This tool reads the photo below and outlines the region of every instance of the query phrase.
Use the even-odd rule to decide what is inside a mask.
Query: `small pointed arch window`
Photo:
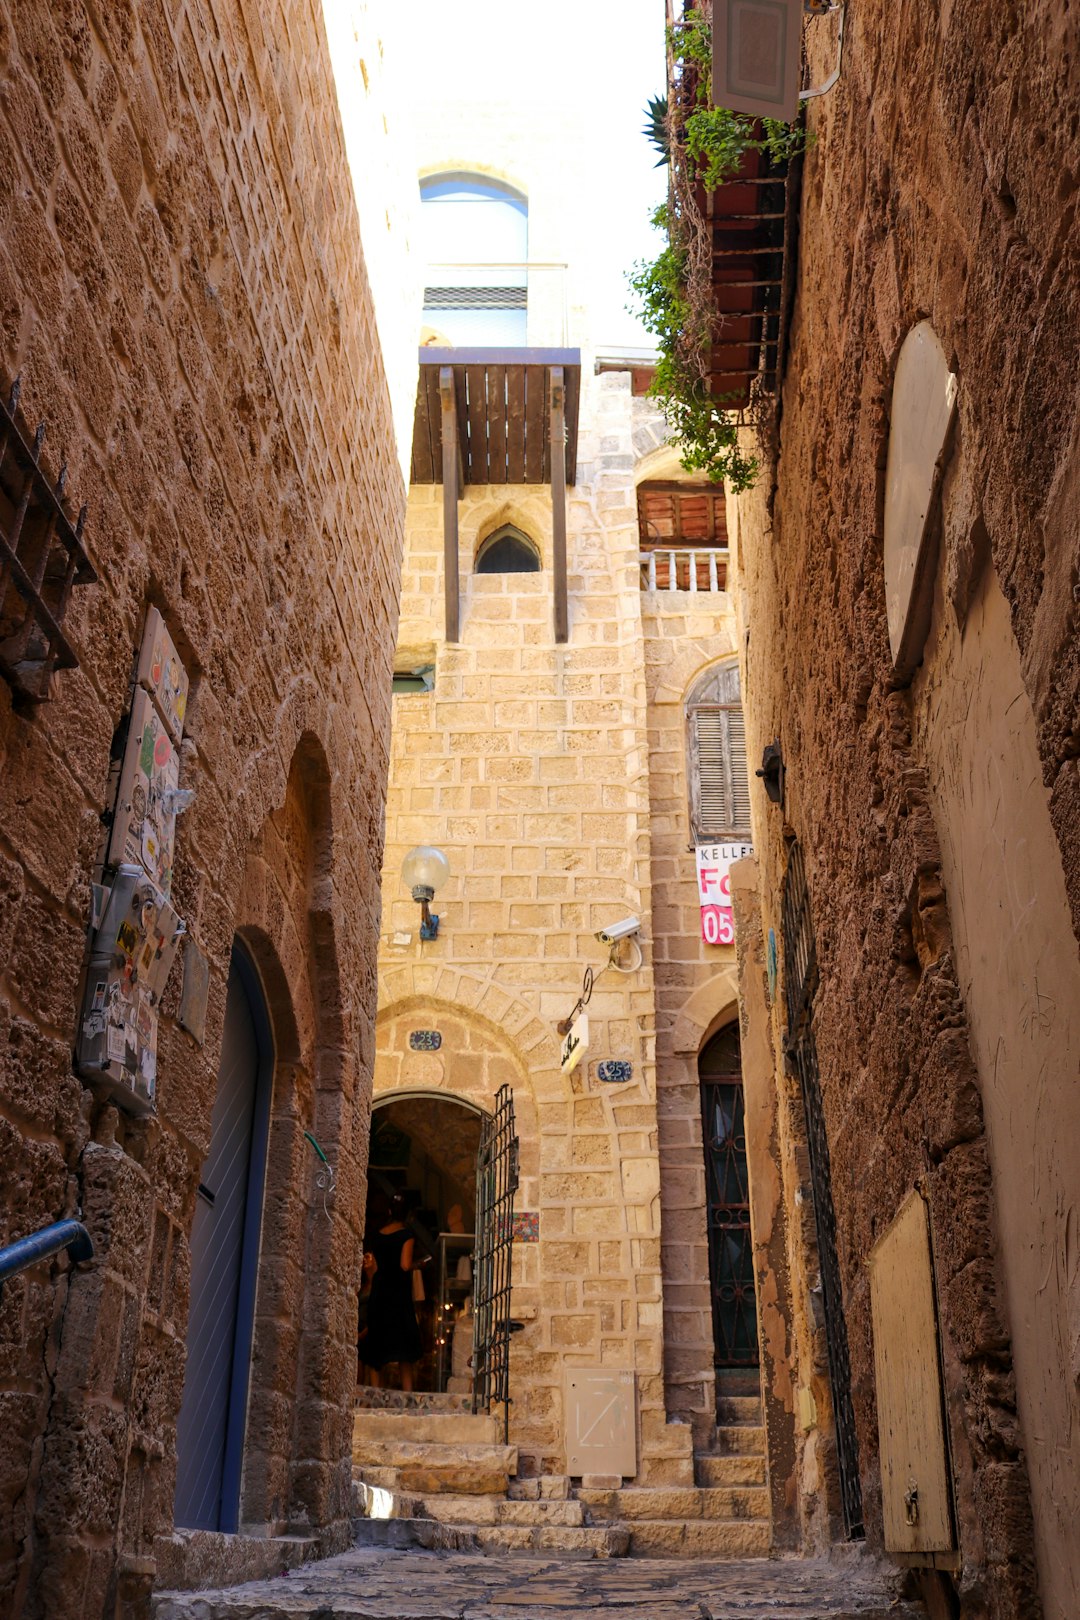
[[[541,561],[538,549],[522,531],[511,525],[504,525],[485,539],[478,550],[474,570],[478,574],[532,573],[541,571]]]
[[[745,734],[738,665],[730,664],[710,668],[693,686],[687,700],[687,755],[690,827],[695,844],[725,838],[744,840],[750,837],[750,806]]]

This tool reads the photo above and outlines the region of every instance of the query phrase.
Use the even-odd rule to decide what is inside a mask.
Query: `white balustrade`
[[[729,556],[728,549],[717,548],[662,547],[639,554],[641,590],[650,592],[689,593],[705,592],[716,594],[726,590]]]

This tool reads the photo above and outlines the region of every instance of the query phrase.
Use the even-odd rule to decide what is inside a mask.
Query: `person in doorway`
[[[383,1369],[395,1363],[399,1365],[402,1390],[413,1390],[413,1371],[422,1349],[413,1300],[414,1238],[404,1219],[406,1201],[400,1193],[392,1198],[387,1214],[368,1244],[375,1265],[368,1310],[367,1329],[363,1352],[366,1363],[373,1371],[375,1387],[379,1386]]]

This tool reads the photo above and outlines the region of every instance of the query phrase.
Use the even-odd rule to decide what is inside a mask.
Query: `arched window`
[[[700,843],[723,838],[746,839],[750,834],[750,808],[745,736],[738,666],[728,665],[708,670],[693,688],[687,702],[687,731],[690,826],[694,841]]]
[[[525,346],[527,339],[527,277],[528,231],[527,204],[524,196],[505,185],[479,176],[456,173],[431,177],[421,182],[422,221],[427,268],[423,322],[454,346]]]
[[[507,524],[485,539],[478,551],[474,571],[478,574],[498,574],[539,572],[541,568],[540,556],[534,544],[519,530]]]

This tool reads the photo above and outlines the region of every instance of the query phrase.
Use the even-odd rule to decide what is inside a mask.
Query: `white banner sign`
[[[733,945],[735,938],[733,912],[730,891],[730,868],[733,863],[753,853],[752,844],[731,842],[697,846],[696,859],[703,940],[710,945]]]

